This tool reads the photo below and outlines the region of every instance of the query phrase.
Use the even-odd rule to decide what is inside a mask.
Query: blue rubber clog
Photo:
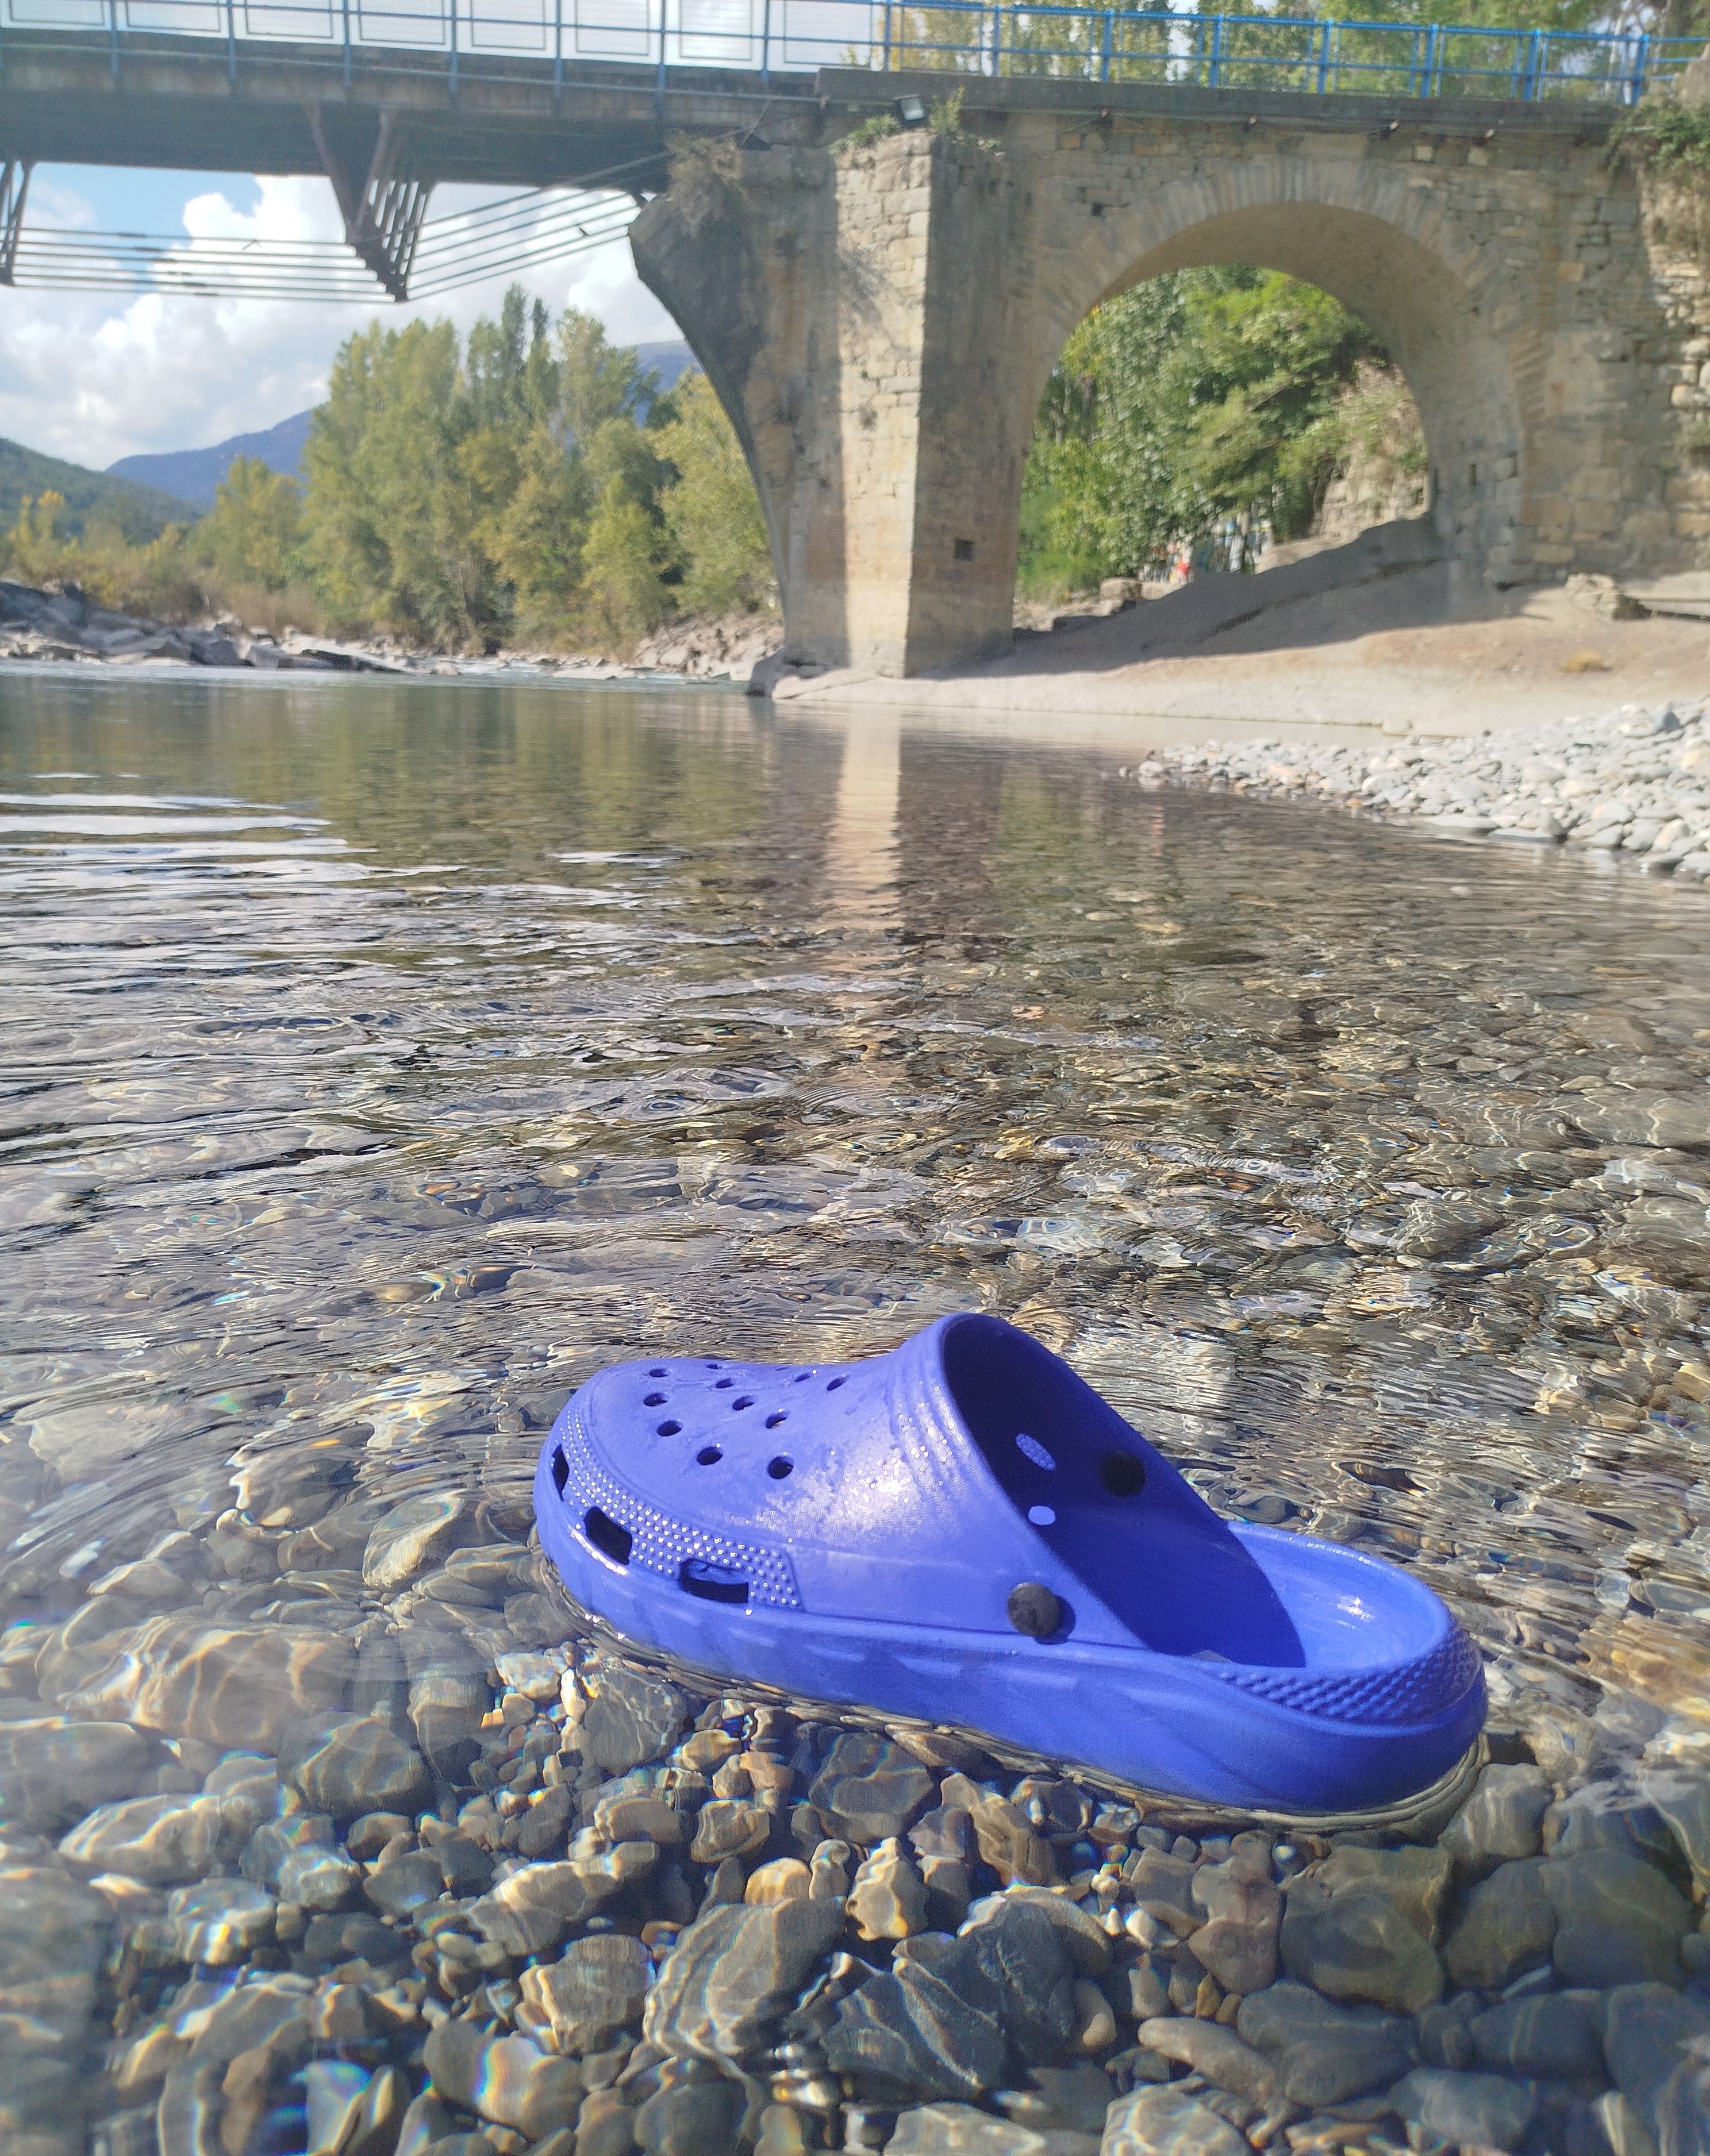
[[[940,1320],[891,1353],[855,1363],[805,1368],[663,1358],[607,1368],[567,1403],[542,1450],[534,1495],[541,1538],[573,1599],[631,1640],[721,1677],[958,1727],[1132,1784],[1220,1804],[1309,1813],[1388,1806],[1432,1784],[1456,1765],[1481,1728],[1485,1691],[1478,1653],[1434,1593],[1388,1563],[1299,1534],[1222,1519],[1153,1448],[1055,1355],[999,1319],[965,1314]]]

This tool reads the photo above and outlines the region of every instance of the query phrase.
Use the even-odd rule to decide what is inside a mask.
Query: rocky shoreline
[[[1369,744],[1265,739],[1165,746],[1118,773],[1150,788],[1175,783],[1278,799],[1312,800],[1461,838],[1583,848],[1690,881],[1710,880],[1710,703],[1676,701],[1650,707],[1628,704],[1610,713],[1471,737],[1437,737],[1411,732]]]
[[[229,618],[179,626],[101,608],[74,587],[55,593],[0,579],[0,660],[150,666],[194,666],[300,673],[359,672],[405,676],[521,675],[591,681],[670,678],[747,683],[755,666],[779,641],[782,625],[768,616],[673,621],[648,638],[624,661],[591,654],[568,657],[546,651],[518,651],[474,658],[411,648],[390,637],[341,641],[288,628],[280,637]]]
[[[1710,1777],[1693,1727],[1617,1702],[1592,1720],[1549,1706],[1492,1731],[1491,1763],[1410,1833],[1285,1831],[1115,1797],[1045,1763],[1019,1774],[963,1738],[917,1726],[879,1728],[737,1693],[711,1697],[579,1634],[528,1544],[526,1510],[427,1490],[387,1509],[341,1497],[315,1460],[271,1450],[239,1464],[232,1507],[202,1533],[177,1531],[104,1574],[61,1624],[24,1617],[0,1634],[0,2122],[11,2156],[801,2156],[822,2148],[911,2156],[1245,2156],[1245,2151],[1506,2149],[1559,2156],[1687,2156],[1710,2145]]]

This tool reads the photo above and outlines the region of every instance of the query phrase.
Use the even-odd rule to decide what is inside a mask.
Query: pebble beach
[[[1315,800],[1399,822],[1418,821],[1446,835],[1531,844],[1571,844],[1628,860],[1648,870],[1701,882],[1710,878],[1710,735],[1704,703],[1676,701],[1649,707],[1630,704],[1601,715],[1451,737],[1413,732],[1352,744],[1266,739],[1168,746],[1121,771],[1145,786],[1180,782],[1277,798]]]

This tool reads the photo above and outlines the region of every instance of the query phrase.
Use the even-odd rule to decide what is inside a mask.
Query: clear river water
[[[786,717],[738,696],[365,681],[254,685],[49,674],[8,676],[0,711],[0,2126],[39,2156],[524,2150],[696,2156],[759,2134],[763,2156],[825,2145],[1039,2156],[1132,2092],[1175,2107],[1140,2148],[1261,2144],[1619,2148],[1620,2104],[1662,2135],[1668,2103],[1625,2076],[1610,2002],[1647,1981],[1710,2026],[1697,1932],[1710,1863],[1710,896],[1544,850],[1471,848],[1317,811],[1133,786],[1107,753],[1000,743],[885,713]],[[864,1356],[954,1309],[997,1312],[1062,1353],[1227,1513],[1348,1541],[1409,1567],[1448,1600],[1487,1657],[1497,1828],[1413,1830],[1442,1874],[1409,1921],[1435,1974],[1338,1977],[1302,1930],[1263,1981],[1401,2047],[1327,2097],[1215,1960],[1184,1868],[1234,1863],[1230,1822],[1206,1823],[808,1708],[707,1695],[570,1635],[528,1548],[530,1481],[542,1435],[573,1388],[609,1360],[666,1351],[810,1363]],[[897,2064],[851,2048],[852,2000],[1017,1881],[1058,1892],[1104,1930],[1056,2051],[1004,2028],[996,2067],[941,2029]],[[774,1920],[814,1880],[866,1893],[865,1916],[777,1977],[775,2012],[748,2025],[674,1944],[706,1902]],[[1614,1850],[1673,1898],[1638,1945],[1606,1911],[1579,1956],[1559,1878]],[[1479,1961],[1481,1880],[1555,1881],[1548,1928]],[[1577,2052],[1505,2035],[1520,2000],[1589,1996],[1603,2018]],[[1335,1838],[1265,1830],[1266,1864],[1294,1912]],[[552,1869],[568,1898],[531,1934],[502,1892]],[[688,1829],[613,1826],[613,1804],[663,1791]],[[969,1785],[1024,1837],[1005,1856]],[[1245,2061],[1168,2034],[1203,2022]]]

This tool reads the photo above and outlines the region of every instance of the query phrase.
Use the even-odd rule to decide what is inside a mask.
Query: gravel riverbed
[[[1710,2145],[1710,1780],[1691,1725],[1626,1710],[1498,1726],[1491,1763],[1407,1838],[1209,1822],[1180,1805],[1122,1801],[1045,1763],[1019,1775],[963,1738],[922,1727],[864,1728],[737,1694],[708,1697],[569,1632],[517,1510],[426,1491],[387,1511],[341,1502],[316,1462],[275,1454],[240,1469],[234,1507],[206,1537],[176,1532],[95,1583],[77,1618],[1,1634],[0,1789],[8,1820],[0,1855],[0,2117],[12,2156],[675,2156],[888,2149],[901,2156],[1240,2156],[1249,2148],[1693,2153]],[[294,1597],[367,1605],[347,1637],[290,1623]],[[244,1581],[244,1618],[215,1614]]]
[[[1356,744],[1258,740],[1160,747],[1120,773],[1148,786],[1178,783],[1298,799],[1317,799],[1394,820],[1419,821],[1447,834],[1528,844],[1566,844],[1630,858],[1648,870],[1701,881],[1710,878],[1710,704],[1676,701],[1653,707],[1629,705],[1606,714],[1470,737],[1386,736]]]

